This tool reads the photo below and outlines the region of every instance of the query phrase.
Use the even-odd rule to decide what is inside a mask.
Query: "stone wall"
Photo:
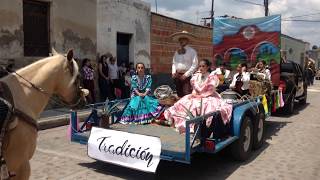
[[[196,25],[154,13],[152,13],[151,24],[151,65],[153,74],[160,74],[164,73],[167,74],[171,72],[172,59],[175,51],[178,47],[178,43],[171,40],[170,35],[177,32],[185,30],[192,33],[197,37],[195,42],[192,42],[191,47],[195,48],[198,54],[199,60],[206,58],[210,60],[212,59],[212,28]]]

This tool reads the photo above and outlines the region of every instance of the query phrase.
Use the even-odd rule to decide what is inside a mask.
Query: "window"
[[[49,3],[30,0],[23,0],[23,19],[24,41],[24,56],[49,56]]]

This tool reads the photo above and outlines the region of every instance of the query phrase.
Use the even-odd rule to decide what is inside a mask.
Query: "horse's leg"
[[[28,180],[30,176],[30,172],[31,170],[29,161],[26,162],[22,165],[21,165],[19,170],[16,173],[15,171],[16,176],[12,177],[12,180]]]
[[[17,179],[28,179],[30,174],[30,168],[29,161],[32,157],[34,153],[36,147],[36,143],[37,133],[36,129],[27,123],[20,120],[17,125],[14,129],[8,131],[8,132],[5,136],[4,153],[4,157],[7,163],[8,169],[12,173],[16,174]]]

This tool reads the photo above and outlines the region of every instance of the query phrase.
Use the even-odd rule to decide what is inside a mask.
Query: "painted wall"
[[[117,55],[117,33],[123,33],[132,35],[130,43],[129,52],[129,62],[144,62],[147,68],[151,67],[150,66],[150,23],[151,21],[150,4],[137,0],[98,0],[97,7],[97,52],[100,54],[104,54],[108,52],[112,53],[113,55]]]
[[[82,58],[86,57],[91,58],[96,58],[96,0],[39,0],[41,1],[50,3],[50,29],[49,33],[50,39],[50,45],[55,48],[59,52],[65,53],[69,48],[73,48],[75,51],[75,57]],[[0,64],[5,65],[7,60],[14,57],[17,68],[24,66],[31,63],[36,60],[42,57],[25,57],[23,52],[24,44],[23,21],[23,0],[0,0]]]
[[[281,35],[281,48],[284,54],[286,55],[287,59],[295,62],[299,64],[303,67],[304,67],[304,58],[306,55],[306,53],[309,49],[309,44],[300,40],[296,39],[286,35]]]

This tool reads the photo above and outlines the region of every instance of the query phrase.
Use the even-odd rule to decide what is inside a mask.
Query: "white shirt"
[[[244,72],[242,75],[241,82],[242,80],[243,84],[241,88],[242,90],[246,90],[249,89],[250,73],[248,72]],[[233,79],[230,85],[230,88],[234,88],[236,84],[237,78],[237,77],[239,74],[240,73],[236,73],[235,75],[234,73]]]
[[[186,46],[184,47],[186,51],[185,54],[178,54],[178,52],[176,51],[173,58],[172,73],[173,74],[179,72],[186,72],[183,74],[187,77],[191,76],[197,69],[198,65],[198,61],[197,52],[192,48],[188,46]]]
[[[222,73],[221,69],[219,68],[218,68],[211,73],[213,73],[219,75],[223,74]],[[230,74],[230,70],[225,69],[225,71],[224,78],[227,79],[228,78]]]
[[[109,73],[110,80],[111,79],[119,79],[118,74],[119,70],[118,67],[116,63],[114,64],[108,63]]]
[[[265,72],[264,73],[260,72],[256,73],[259,75],[263,76],[264,79],[271,80],[271,74],[269,69],[265,69]]]

